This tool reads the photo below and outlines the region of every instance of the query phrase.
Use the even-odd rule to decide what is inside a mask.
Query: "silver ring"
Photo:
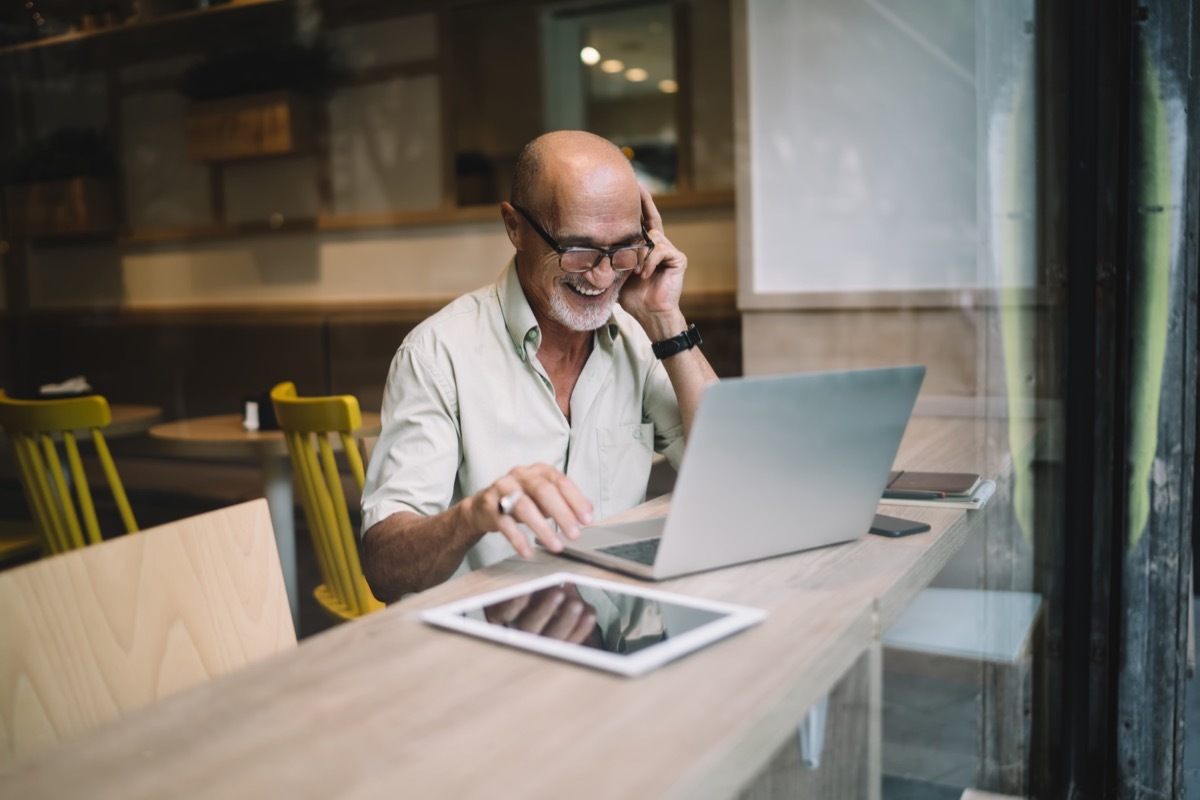
[[[511,516],[517,503],[524,494],[523,490],[519,489],[502,496],[498,504],[498,509],[500,514],[507,516]]]

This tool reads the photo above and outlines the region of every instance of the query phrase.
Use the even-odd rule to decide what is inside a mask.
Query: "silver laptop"
[[[868,533],[926,369],[915,366],[778,376],[724,379],[706,387],[694,421],[666,517],[586,526],[579,540],[564,540],[564,554],[642,578],[659,580],[855,539]]]

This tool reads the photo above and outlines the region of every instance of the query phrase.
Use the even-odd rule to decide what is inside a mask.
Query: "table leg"
[[[291,469],[288,455],[264,454],[261,460],[264,494],[268,504],[289,602],[295,627],[299,632],[299,601],[296,550],[296,539]]]

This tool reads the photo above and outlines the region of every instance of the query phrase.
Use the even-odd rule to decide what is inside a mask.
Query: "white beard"
[[[606,305],[591,307],[581,310],[574,309],[559,291],[551,294],[549,311],[552,318],[569,329],[582,332],[595,330],[606,324],[611,316],[618,297],[618,290],[623,277],[614,286]],[[582,279],[565,278],[563,282],[568,285],[574,281],[582,281]],[[568,287],[565,291],[572,291]]]

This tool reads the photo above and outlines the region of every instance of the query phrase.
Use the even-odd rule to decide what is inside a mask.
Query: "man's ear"
[[[500,202],[500,210],[502,218],[506,231],[511,243],[515,249],[520,250],[520,218],[518,214],[509,202]]]

